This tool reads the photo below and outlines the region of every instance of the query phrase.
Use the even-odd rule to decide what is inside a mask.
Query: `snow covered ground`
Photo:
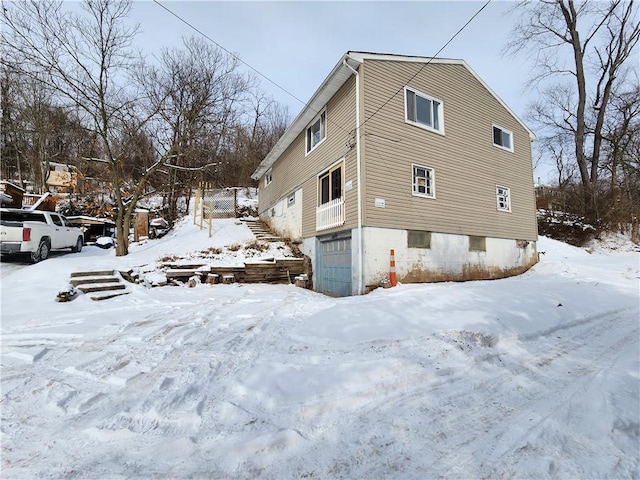
[[[57,254],[36,266],[2,261],[1,390],[2,478],[409,478],[640,478],[640,253],[600,249],[593,254],[541,237],[542,261],[523,276],[495,281],[400,286],[358,297],[336,299],[287,285],[198,285],[194,288],[129,286],[131,294],[97,303],[83,295],[68,304],[53,301],[74,270],[146,268],[163,257],[251,241],[250,231],[232,220],[215,220],[213,239],[186,221],[165,238],[131,246],[131,255],[117,259],[112,251],[87,246],[80,254]]]

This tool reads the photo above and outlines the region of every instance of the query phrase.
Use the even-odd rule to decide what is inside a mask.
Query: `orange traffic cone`
[[[397,284],[396,270],[395,261],[395,253],[394,249],[390,249],[390,283],[392,287],[395,287]]]

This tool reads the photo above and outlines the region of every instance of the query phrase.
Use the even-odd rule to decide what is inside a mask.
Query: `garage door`
[[[351,241],[351,236],[347,236],[340,238],[336,238],[318,239],[317,251],[316,280],[316,290],[328,294],[338,296],[347,296],[352,295]]]

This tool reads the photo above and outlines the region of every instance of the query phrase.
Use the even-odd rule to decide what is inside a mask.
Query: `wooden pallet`
[[[280,259],[268,258],[245,263],[243,267],[218,267],[205,264],[190,264],[188,268],[183,268],[187,264],[179,264],[181,268],[169,268],[165,273],[168,280],[178,280],[185,281],[194,276],[198,277],[204,283],[231,283],[230,278],[239,283],[294,283],[294,278],[298,275],[305,273],[304,258],[294,258]],[[212,278],[211,275],[218,275]]]

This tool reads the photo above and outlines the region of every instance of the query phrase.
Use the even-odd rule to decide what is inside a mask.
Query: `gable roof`
[[[535,135],[483,80],[478,76],[464,60],[376,53],[353,51],[347,51],[334,67],[304,107],[272,149],[262,161],[252,175],[251,179],[258,180],[267,171],[317,115],[344,84],[353,73],[347,65],[355,70],[366,60],[373,60],[441,64],[454,64],[464,66],[486,89],[523,127],[529,134],[531,139],[536,139]]]

